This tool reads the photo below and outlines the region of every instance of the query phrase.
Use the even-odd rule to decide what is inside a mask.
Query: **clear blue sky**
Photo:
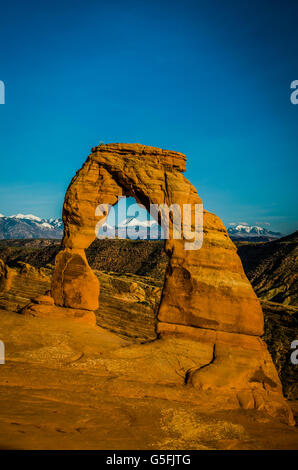
[[[272,229],[288,233],[297,229],[297,171],[298,107],[290,103],[290,83],[298,77],[298,37],[297,32],[298,2],[294,0],[273,0],[135,1],[74,1],[19,1],[1,2],[0,21],[0,79],[6,84],[6,105],[0,105],[0,149],[2,168],[0,176],[0,212],[9,215],[16,212],[31,213],[44,217],[60,216],[65,191],[72,177],[85,160],[92,146],[105,142],[136,142],[184,152],[188,158],[186,175],[196,187],[207,209],[216,213],[226,222],[270,223]]]

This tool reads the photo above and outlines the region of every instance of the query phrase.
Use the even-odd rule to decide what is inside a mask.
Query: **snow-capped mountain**
[[[118,225],[118,228],[125,227],[135,227],[137,226],[142,227],[149,228],[153,226],[158,225],[156,221],[151,219],[151,220],[140,221],[135,217],[128,217]]]
[[[97,236],[99,238],[116,238],[143,239],[154,240],[159,239],[163,239],[163,233],[162,229],[159,225],[155,220],[140,220],[135,217],[129,217],[124,220],[120,222],[118,226],[114,227],[106,222],[100,229]]]
[[[32,214],[16,214],[9,216],[0,215],[0,239],[46,238],[62,238],[63,234],[63,224],[62,219],[58,218],[43,219]]]
[[[32,214],[22,214],[20,213],[9,216],[0,214],[0,239],[48,238],[59,239],[63,237],[63,223],[61,218],[48,218],[50,219],[41,218]],[[128,217],[122,221],[115,227],[107,222],[101,227],[98,233],[98,238],[122,238],[155,240],[164,238],[162,229],[158,223],[153,219],[145,220],[140,220],[136,217]],[[283,233],[275,232],[257,225],[250,225],[243,223],[238,224],[230,224],[227,230],[232,240],[239,241],[271,241],[282,237]]]
[[[232,240],[247,241],[271,241],[282,237],[283,233],[270,231],[271,230],[256,225],[250,226],[247,224],[234,224],[229,226],[227,230]]]

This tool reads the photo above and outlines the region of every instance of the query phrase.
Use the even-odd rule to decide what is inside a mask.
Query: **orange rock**
[[[200,204],[201,200],[195,189],[181,173],[185,168],[186,157],[181,153],[135,144],[109,144],[95,147],[85,163],[72,180],[65,197],[63,216],[65,229],[63,243],[64,251],[58,255],[52,286],[52,294],[57,305],[95,310],[98,304],[97,281],[93,276],[83,252],[95,238],[95,227],[99,220],[95,215],[95,209],[100,204],[116,204],[120,195],[132,196],[149,209],[150,204]],[[160,321],[215,329],[222,331],[261,335],[263,331],[263,316],[259,302],[244,273],[240,260],[223,224],[215,215],[204,212],[204,236],[203,247],[199,250],[185,250],[184,245],[185,240],[166,240],[165,249],[170,259],[158,317]]]
[[[78,309],[95,310],[98,308],[99,285],[98,279],[89,266],[86,257],[84,250],[71,250],[67,249],[60,252],[56,258],[55,269],[52,280],[52,295],[55,301],[56,305]]]
[[[164,244],[169,260],[158,316],[159,323],[157,328],[162,337],[173,334],[182,334],[198,337],[198,345],[206,358],[210,357],[210,364],[191,372],[188,383],[197,388],[221,388],[232,391],[269,389],[283,402],[281,386],[271,359],[264,344],[259,337],[263,332],[263,316],[260,304],[243,270],[242,264],[223,224],[215,215],[205,211],[203,247],[199,250],[185,250],[185,240],[168,239]],[[99,286],[87,262],[84,251],[96,237],[95,230],[96,224],[105,222],[106,214],[100,220],[94,213],[99,204],[117,204],[119,196],[132,196],[149,210],[151,204],[177,204],[182,208],[184,204],[201,204],[201,200],[193,186],[184,176],[186,157],[180,153],[137,144],[109,144],[94,147],[91,154],[72,180],[66,193],[63,210],[64,231],[63,251],[58,254],[52,285],[52,295],[57,306],[95,310],[98,305]],[[249,407],[252,401],[251,394],[240,397],[241,406]]]
[[[49,290],[51,283],[51,278],[52,270],[45,268],[36,268],[24,262],[18,262],[16,267],[10,268],[2,262],[0,262],[0,308],[12,311],[18,311],[23,307],[30,302],[31,299],[42,295]]]
[[[166,275],[164,291],[158,317],[160,321],[196,326],[203,328],[209,328],[222,331],[259,335],[263,335],[263,314],[258,300],[245,274],[235,246],[229,237],[223,224],[217,216],[204,211],[204,232],[203,245],[200,250],[184,251],[184,240],[167,241],[165,246],[172,245],[172,255],[170,261],[170,268]]]
[[[94,312],[86,310],[59,307],[57,306],[43,303],[39,304],[35,303],[31,303],[24,307],[20,312],[22,314],[40,318],[61,319],[68,319],[75,322],[85,324],[92,326],[96,326],[96,318]]]
[[[39,304],[50,305],[54,305],[54,299],[49,295],[40,295],[31,300],[34,303]]]

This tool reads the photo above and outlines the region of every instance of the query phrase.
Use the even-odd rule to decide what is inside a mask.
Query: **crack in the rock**
[[[206,367],[210,366],[215,361],[216,357],[215,348],[216,350],[216,343],[213,344],[212,360],[198,368],[191,368],[186,371],[184,379],[184,384],[187,385],[191,382],[192,375],[197,372],[201,370]]]

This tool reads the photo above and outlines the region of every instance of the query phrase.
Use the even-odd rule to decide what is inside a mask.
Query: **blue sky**
[[[103,142],[136,142],[184,152],[188,157],[186,177],[195,185],[207,209],[219,215],[225,223],[245,221],[249,223],[270,224],[272,229],[288,233],[297,229],[297,163],[298,107],[290,103],[290,83],[298,77],[297,0],[236,1],[232,0],[160,1],[64,1],[17,1],[1,2],[0,27],[0,78],[6,85],[6,104],[0,106],[0,149],[2,169],[0,176],[0,212],[6,215],[18,212],[35,214],[43,217],[60,216],[65,191],[76,170],[80,168],[93,146]]]

